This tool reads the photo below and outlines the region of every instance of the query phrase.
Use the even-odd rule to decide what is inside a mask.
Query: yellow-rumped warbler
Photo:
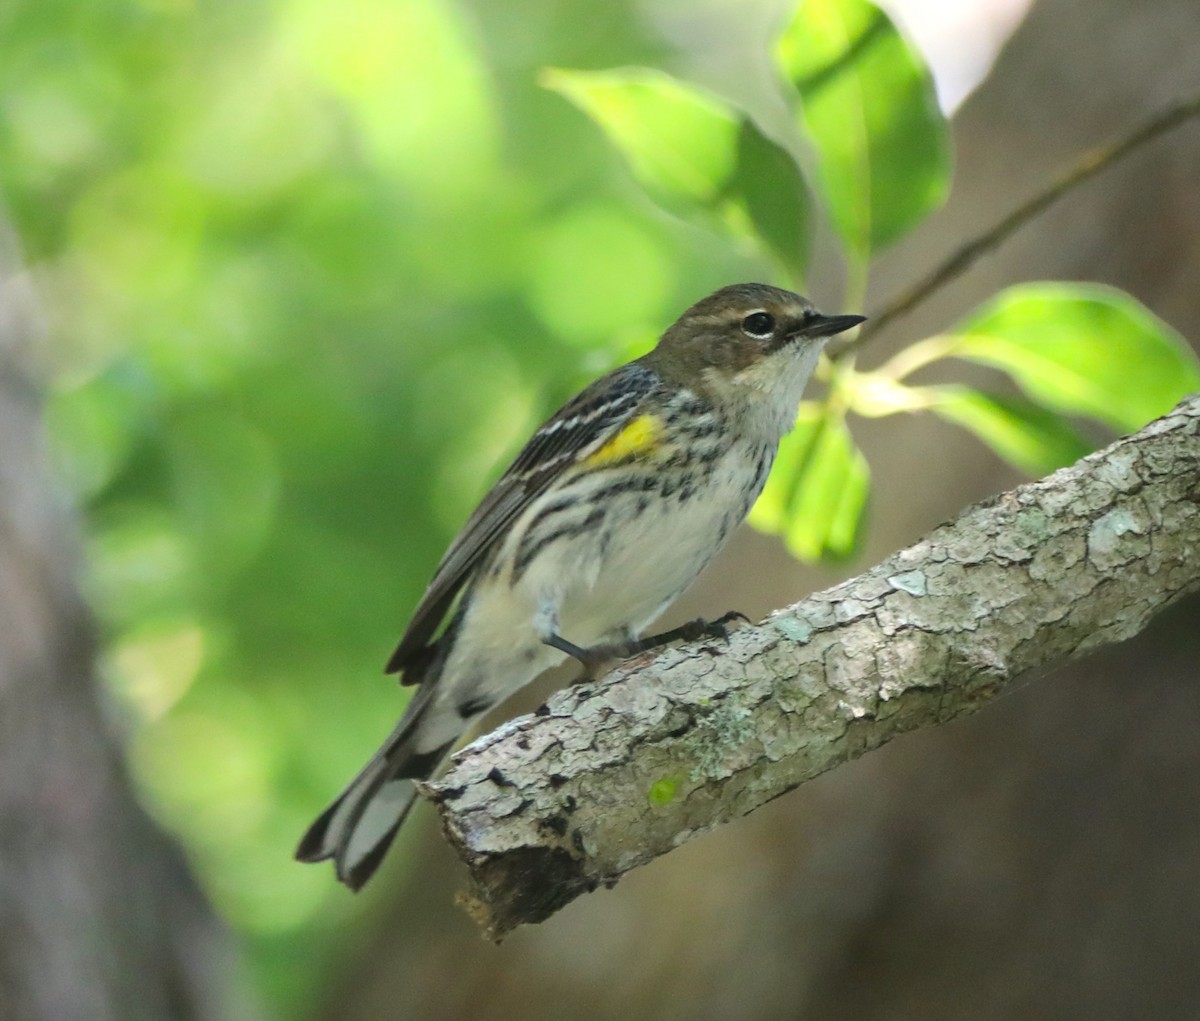
[[[339,880],[356,890],[374,873],[415,798],[414,779],[426,779],[437,769],[466,728],[489,708],[552,666],[572,656],[588,667],[706,630],[703,621],[642,640],[638,635],[686,588],[740,523],[761,491],[782,436],[792,428],[799,399],[827,339],[864,321],[858,315],[822,316],[804,297],[761,283],[725,287],[692,306],[667,330],[654,350],[591,384],[540,427],[476,509],[445,555],[386,669],[419,686],[395,730],[355,779],[306,832],[295,855],[304,862],[334,858]]]

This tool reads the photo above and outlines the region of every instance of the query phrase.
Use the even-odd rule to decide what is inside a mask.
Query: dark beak
[[[801,327],[796,331],[796,335],[811,338],[830,337],[846,331],[866,321],[866,317],[859,315],[836,315],[828,316],[819,314],[807,319]]]

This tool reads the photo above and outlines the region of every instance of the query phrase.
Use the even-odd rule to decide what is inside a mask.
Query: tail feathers
[[[416,799],[415,780],[431,776],[452,746],[453,740],[430,752],[418,753],[409,749],[411,730],[398,740],[394,737],[376,754],[362,771],[310,827],[301,840],[295,855],[299,861],[316,862],[333,858],[338,880],[356,892],[374,874]]]
[[[333,858],[338,879],[352,890],[359,890],[376,870],[415,800],[416,792],[412,778],[389,778],[389,765],[386,759],[377,757],[318,818],[304,835],[296,852],[297,860],[312,862]]]

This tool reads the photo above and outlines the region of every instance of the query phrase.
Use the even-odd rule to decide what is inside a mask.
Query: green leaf
[[[818,152],[821,193],[851,256],[865,264],[871,254],[903,235],[943,202],[948,192],[951,173],[951,144],[947,124],[937,104],[931,77],[918,52],[910,46],[884,12],[867,0],[802,0],[775,48],[775,63],[800,96],[798,120],[802,131],[812,140]]]
[[[954,331],[959,337],[946,353],[1004,370],[1038,403],[1058,413],[1089,416],[1122,432],[1134,431],[1171,408],[1185,395],[1200,389],[1200,365],[1183,338],[1134,299],[1118,290],[1092,284],[1034,283],[1006,289]]]
[[[941,417],[968,429],[1012,465],[1034,476],[1041,476],[1073,462],[1090,452],[1094,447],[1062,417],[1025,398],[985,393],[966,386],[919,388],[918,393],[930,398],[929,409]]]
[[[798,282],[807,263],[811,231],[810,203],[806,186],[793,157],[760,131],[753,121],[724,100],[653,69],[635,67],[598,72],[549,69],[543,73],[542,83],[570,100],[592,118],[627,161],[636,180],[655,202],[674,215],[757,243],[778,260]]]
[[[792,156],[761,133],[752,121],[744,118],[738,137],[738,158],[735,176],[726,197],[736,209],[745,211],[762,245],[776,257],[797,285],[804,279],[811,251],[812,229],[811,197]]]
[[[724,104],[660,72],[642,67],[595,72],[549,69],[543,73],[542,83],[575,103],[601,127],[629,163],[636,180],[663,206],[681,215],[712,207],[735,171],[739,121]]]
[[[766,533],[782,535],[790,553],[805,561],[848,558],[857,548],[869,492],[869,468],[847,429],[843,413],[811,402],[801,403],[795,428],[781,443],[771,477],[748,519],[753,526]]]

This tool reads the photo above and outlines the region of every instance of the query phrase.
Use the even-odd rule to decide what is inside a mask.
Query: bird
[[[863,315],[821,315],[807,298],[765,283],[726,285],[692,305],[663,333],[654,349],[591,383],[540,426],[482,500],[445,553],[385,669],[416,689],[395,729],[364,767],[306,831],[295,854],[304,863],[333,859],[337,880],[356,891],[375,873],[416,797],[415,783],[434,775],[464,733],[489,709],[548,669],[573,657],[587,670],[683,638],[722,632],[732,615],[645,637],[641,633],[685,590],[742,521],[765,484],[781,438],[793,427],[800,399],[828,339],[865,321]]]

